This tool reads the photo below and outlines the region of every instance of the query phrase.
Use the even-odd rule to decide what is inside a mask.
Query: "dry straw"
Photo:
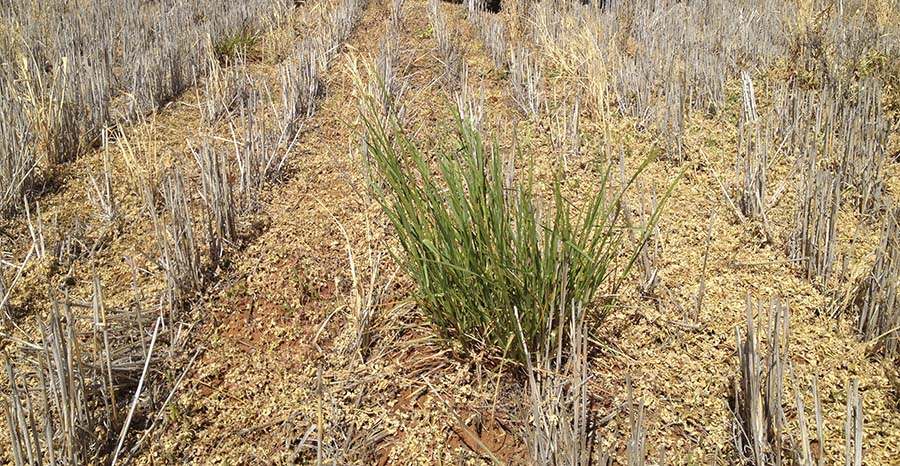
[[[429,0],[429,16],[432,28],[435,45],[435,53],[438,60],[442,63],[444,72],[443,77],[444,84],[451,89],[459,88],[463,70],[463,55],[459,43],[459,36],[451,30],[441,9],[441,2],[437,0]]]
[[[221,72],[207,57],[239,38],[252,38],[271,17],[283,16],[284,2],[264,0],[237,3],[218,0],[166,3],[88,2],[76,8],[58,8],[57,2],[37,2],[33,0],[13,0],[7,2],[1,27],[7,37],[0,49],[0,91],[0,128],[0,210],[4,215],[20,210],[25,196],[31,195],[41,177],[52,175],[57,165],[70,161],[99,142],[103,129],[124,121],[135,121],[174,98],[208,72]],[[207,117],[214,117],[226,109],[240,93],[240,84],[232,77],[224,82],[214,73],[209,94],[216,94],[214,108],[207,108]]]
[[[740,377],[733,381],[733,412],[735,416],[735,445],[739,462],[761,466],[791,463],[795,464],[829,464],[825,451],[825,429],[821,402],[816,377],[810,380],[813,416],[810,420],[790,356],[790,344],[791,326],[789,306],[778,297],[767,302],[755,301],[748,295],[746,301],[746,315],[745,332],[743,338],[739,327],[735,328],[736,334]],[[858,383],[855,379],[848,384],[845,438],[845,464],[861,465],[862,453],[862,403],[857,389]],[[789,423],[785,412],[792,397],[796,414],[796,424]],[[793,398],[785,386],[785,381],[789,381],[793,387]]]
[[[894,357],[900,353],[900,293],[900,208],[895,207],[889,210],[885,218],[880,241],[875,251],[875,260],[858,290],[853,307],[857,308],[858,316],[858,330],[865,339],[872,340],[889,356]]]

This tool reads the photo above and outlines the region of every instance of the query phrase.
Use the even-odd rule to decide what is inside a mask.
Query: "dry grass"
[[[149,361],[160,359],[154,349],[160,334],[159,320],[149,334],[153,316],[142,316],[140,310],[115,309],[106,306],[99,278],[94,275],[92,301],[80,302],[67,296],[63,298],[51,297],[51,311],[47,322],[41,324],[41,338],[35,343],[22,342],[22,352],[13,358],[6,356],[5,367],[11,391],[4,406],[8,423],[13,458],[16,464],[81,464],[98,461],[115,463],[113,457],[118,455],[130,423],[134,417],[134,407],[140,402],[142,409],[155,409],[155,397],[141,398],[145,380],[158,377],[147,373]],[[80,324],[73,310],[77,307],[86,307],[92,311],[92,318]]]
[[[895,358],[900,350],[900,305],[897,290],[900,280],[898,276],[900,256],[900,212],[896,207],[889,210],[885,218],[879,244],[875,251],[875,260],[856,292],[855,301],[851,304],[854,314],[858,314],[858,329],[861,335],[882,349],[889,358]]]
[[[815,281],[827,290],[837,257],[837,215],[841,206],[842,182],[842,174],[818,168],[816,155],[813,151],[803,160],[798,162],[803,172],[798,188],[797,200],[794,211],[794,226],[789,242],[789,258],[801,262],[807,278]]]
[[[75,9],[58,2],[17,1],[10,3],[2,28],[7,32],[0,61],[4,64],[0,80],[8,107],[3,113],[3,126],[9,128],[4,139],[2,178],[6,187],[0,208],[7,213],[19,209],[24,196],[31,194],[35,179],[52,173],[58,165],[71,161],[97,143],[104,128],[125,121],[133,121],[173,99],[208,72],[213,72],[214,79],[208,82],[210,98],[207,117],[214,120],[240,96],[240,84],[236,77],[223,78],[216,60],[208,60],[229,38],[251,36],[271,19],[281,16],[285,7],[281,2],[261,0],[238,6],[213,0],[165,6],[154,4],[135,6],[125,3],[90,1]],[[212,10],[222,14],[207,15]]]
[[[202,190],[201,196],[206,208],[205,217],[206,233],[211,264],[215,267],[220,265],[226,257],[226,251],[234,247],[237,237],[236,218],[237,214],[236,203],[234,199],[234,190],[231,183],[234,177],[230,172],[225,149],[211,145],[207,140],[199,149],[192,149],[195,160],[200,170]]]
[[[541,65],[536,54],[526,47],[519,47],[512,50],[510,54],[509,70],[511,95],[522,113],[526,116],[539,118],[544,106],[544,84]]]
[[[105,129],[101,132],[102,160],[103,168],[99,181],[94,174],[90,174],[90,187],[87,195],[98,212],[100,217],[103,222],[111,224],[115,223],[119,215],[117,210],[116,201],[112,186],[113,178],[111,156],[109,145],[109,130]]]
[[[740,381],[734,380],[735,439],[738,461],[743,464],[764,465],[789,463],[810,465],[828,463],[822,409],[816,378],[811,380],[813,418],[808,418],[799,383],[795,376],[790,353],[791,324],[789,306],[778,297],[765,304],[761,300],[755,303],[748,294],[745,338],[736,328],[739,361],[741,370]],[[858,380],[848,381],[844,463],[861,465],[862,413],[862,401],[858,392]],[[783,388],[787,379],[793,387],[796,424],[789,421],[784,409],[791,402],[790,391]],[[760,349],[763,344],[766,352]]]
[[[475,28],[486,52],[492,61],[496,70],[501,71],[506,69],[508,59],[507,57],[508,51],[506,27],[503,21],[499,18],[486,12],[474,1],[470,1],[467,13],[470,21]]]
[[[459,86],[463,71],[462,51],[459,46],[458,35],[451,30],[441,9],[441,2],[437,0],[429,0],[429,15],[435,46],[435,54],[444,68],[443,82],[450,90],[455,89]]]

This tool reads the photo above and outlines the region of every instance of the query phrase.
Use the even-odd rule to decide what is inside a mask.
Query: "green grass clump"
[[[255,32],[248,28],[242,28],[232,34],[224,36],[214,43],[214,53],[217,60],[222,64],[227,64],[232,62],[240,55],[246,56],[250,50],[259,40],[259,36]]]
[[[619,189],[610,188],[612,165],[608,166],[596,193],[578,210],[564,198],[559,179],[552,182],[552,208],[544,210],[536,198],[530,174],[525,182],[515,181],[511,163],[503,163],[497,143],[485,145],[480,134],[457,115],[458,148],[440,152],[434,159],[425,154],[396,125],[364,117],[367,133],[367,153],[375,194],[394,227],[405,255],[400,261],[418,286],[417,301],[444,335],[459,340],[467,349],[503,352],[514,359],[523,360],[527,349],[553,348],[566,339],[573,320],[570,303],[590,305],[600,290],[614,295],[647,238],[647,230],[639,235],[638,248],[631,248],[623,222],[623,194],[650,159]],[[594,314],[599,320],[606,316],[608,307],[604,305]]]

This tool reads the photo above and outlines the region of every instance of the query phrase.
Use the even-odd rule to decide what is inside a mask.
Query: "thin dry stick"
[[[821,403],[818,390],[817,377],[812,378],[811,386],[815,409],[815,418],[816,424],[818,445],[817,452],[817,462],[819,465],[824,464],[825,459],[824,444],[824,428],[823,415],[821,407]]]
[[[131,272],[132,280],[132,289],[134,296],[134,304],[136,312],[136,322],[139,334],[142,336],[139,340],[141,345],[143,357],[147,358],[147,350],[145,341],[143,337],[144,334],[143,315],[141,303],[142,298],[137,281],[137,268],[135,264],[133,256],[129,256],[127,259]]]
[[[106,317],[106,308],[104,304],[100,279],[95,268],[93,274],[94,299],[93,303],[94,317],[94,325],[95,333],[98,326],[102,328],[104,351],[104,361],[101,361],[106,364],[107,380],[107,387],[109,391],[109,404],[111,408],[113,424],[117,424],[119,416],[118,412],[113,379],[111,354],[109,340],[108,323]]]
[[[324,386],[322,380],[322,368],[320,364],[317,369],[317,433],[317,458],[316,462],[317,466],[322,466],[323,454],[324,428],[323,401],[323,396]]]
[[[731,207],[741,224],[746,224],[746,219],[737,206],[733,201],[719,175],[702,149],[698,147],[698,151],[703,158],[705,163],[710,169],[716,181],[723,193],[730,207]]]
[[[736,267],[742,267],[761,266],[783,264],[789,263],[800,262],[804,261],[808,259],[807,257],[800,257],[802,258],[790,259],[783,259],[766,261],[754,262],[738,262],[732,263]]]
[[[18,270],[14,278],[10,284],[6,286],[5,292],[0,301],[0,309],[5,309],[13,289],[14,289],[19,279],[23,276],[26,266],[35,252],[36,250],[36,243],[33,243],[22,264],[18,268]],[[11,316],[5,316],[9,318],[9,322],[12,322]]]
[[[169,394],[162,404],[157,412],[154,416],[150,427],[146,430],[130,452],[128,459],[138,451],[140,447],[153,430],[156,425],[163,415],[165,409],[171,401],[184,378],[195,361],[201,350],[197,348],[184,370],[176,380]]]
[[[122,447],[141,393],[148,373],[149,367],[160,326],[162,323],[162,316],[159,316],[156,322],[153,335],[150,344],[147,357],[146,357],[141,377],[138,384],[125,424],[123,426],[111,464],[115,466],[117,462],[120,451]]]
[[[694,311],[693,320],[696,324],[702,307],[702,303],[705,292],[705,286],[707,267],[711,243],[713,236],[713,229],[715,214],[715,207],[711,211],[710,215],[706,245],[704,257],[702,265],[700,283]]]

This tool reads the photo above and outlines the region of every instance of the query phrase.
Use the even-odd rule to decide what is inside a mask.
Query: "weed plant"
[[[502,351],[513,359],[525,360],[525,348],[555,347],[566,339],[572,315],[556,312],[566,303],[592,303],[600,290],[610,296],[616,293],[657,221],[661,210],[654,211],[634,248],[628,251],[623,217],[623,196],[652,159],[647,157],[636,172],[619,187],[611,186],[612,165],[606,166],[599,188],[581,208],[576,208],[564,197],[562,183],[558,178],[552,181],[552,209],[542,209],[530,172],[522,181],[514,179],[514,160],[503,161],[497,142],[485,143],[480,132],[456,112],[457,148],[439,151],[433,159],[404,134],[393,118],[390,130],[378,119],[363,116],[368,134],[368,157],[374,191],[395,229],[405,257],[399,261],[418,286],[418,303],[440,330],[470,350]],[[608,301],[594,316],[602,320],[609,310]]]

